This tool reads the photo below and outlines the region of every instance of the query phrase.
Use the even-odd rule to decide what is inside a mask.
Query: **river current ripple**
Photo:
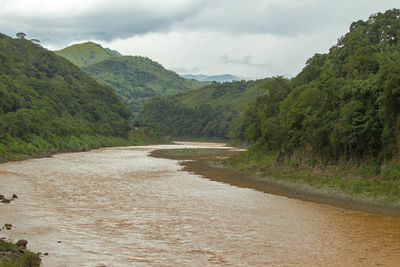
[[[0,205],[0,224],[13,223],[13,230],[1,230],[0,235],[15,241],[22,238],[29,240],[28,248],[33,251],[48,252],[49,256],[43,256],[42,266],[249,266],[288,266],[295,265],[318,266],[338,266],[342,265],[367,266],[381,265],[394,266],[400,264],[400,224],[399,220],[263,193],[208,180],[200,176],[182,171],[178,161],[149,157],[149,153],[155,149],[180,148],[184,145],[163,145],[155,146],[100,149],[89,152],[57,154],[51,158],[45,158],[0,164],[0,193],[10,197],[14,192],[19,196],[13,203]],[[197,147],[202,145],[186,145],[186,147]]]

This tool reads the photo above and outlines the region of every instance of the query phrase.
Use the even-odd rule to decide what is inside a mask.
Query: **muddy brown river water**
[[[259,192],[208,180],[200,176],[182,171],[178,161],[149,157],[148,153],[154,149],[180,148],[184,145],[156,146],[102,149],[89,152],[58,154],[53,157],[0,164],[0,193],[10,197],[15,192],[19,197],[13,203],[0,205],[0,224],[13,223],[13,230],[0,230],[0,235],[16,241],[22,238],[29,240],[28,246],[32,251],[48,252],[50,256],[44,256],[42,266],[263,266],[383,266],[400,266],[400,220],[348,210]]]

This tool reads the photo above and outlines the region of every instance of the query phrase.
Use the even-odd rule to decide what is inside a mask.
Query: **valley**
[[[394,265],[399,262],[400,166],[400,9],[394,8],[354,21],[326,53],[316,53],[307,60],[302,70],[292,77],[279,75],[244,81],[241,75],[225,74],[220,75],[180,74],[145,56],[126,55],[91,41],[77,43],[55,51],[42,47],[38,39],[29,39],[25,33],[19,31],[14,38],[0,32],[0,192],[1,198],[0,213],[1,235],[5,236],[0,244],[0,266],[37,266],[42,258],[42,266],[88,266],[167,265],[331,265]],[[248,55],[231,58],[224,54],[219,57],[220,63],[249,68],[269,67]],[[29,250],[26,248],[25,237],[29,240]],[[5,198],[16,193],[19,197]],[[30,250],[43,253],[34,255]]]

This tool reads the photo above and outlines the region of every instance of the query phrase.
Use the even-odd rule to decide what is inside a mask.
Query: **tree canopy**
[[[308,60],[304,69],[290,82],[291,92],[285,97],[274,98],[268,95],[259,98],[253,103],[239,116],[232,129],[232,137],[241,140],[247,140],[262,149],[281,150],[290,155],[294,153],[307,154],[317,158],[333,160],[355,158],[390,158],[399,154],[400,150],[400,42],[400,10],[394,9],[372,15],[367,21],[359,21],[352,23],[347,34],[340,38],[327,54],[317,54]],[[274,89],[280,92],[282,96],[288,92],[287,87],[276,85]]]
[[[77,67],[65,59],[27,40],[21,39],[13,39],[5,35],[0,34],[0,158],[10,151],[17,152],[28,148],[27,144],[31,145],[33,150],[40,146],[44,151],[63,149],[62,146],[68,146],[65,141],[75,137],[96,135],[125,137],[129,129],[129,120],[132,113],[121,103],[118,97],[111,88],[100,85]]]
[[[164,131],[168,135],[176,137],[181,137],[186,136],[191,137],[210,138],[227,139],[230,125],[232,120],[245,106],[259,95],[264,94],[267,89],[267,84],[273,80],[282,78],[274,78],[270,79],[253,81],[240,81],[220,83],[215,82],[202,88],[177,95],[168,97],[155,97],[148,100],[139,114],[138,119],[142,121],[150,121],[157,123]]]
[[[332,161],[354,159],[385,159],[398,157],[400,150],[400,9],[395,9],[372,15],[365,21],[360,20],[351,24],[347,33],[325,54],[316,54],[307,61],[306,65],[298,75],[290,80],[280,77],[276,77],[254,82],[213,83],[207,87],[176,96],[164,98],[155,98],[146,103],[141,113],[141,117],[156,121],[171,136],[226,137],[252,145],[257,149],[280,151],[289,157],[293,155],[302,155],[322,161]],[[258,97],[254,94],[258,90]]]
[[[174,72],[166,69],[158,63],[148,58],[139,56],[125,56],[121,57],[111,57],[98,63],[85,66],[82,69],[99,82],[110,87],[114,88],[117,94],[125,105],[136,114],[141,109],[145,101],[150,97],[158,95],[160,96],[173,95],[179,93],[186,92],[201,87],[203,84],[197,81],[184,79]]]

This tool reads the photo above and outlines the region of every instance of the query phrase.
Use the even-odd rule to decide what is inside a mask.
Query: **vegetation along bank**
[[[400,182],[383,181],[378,178],[367,179],[363,176],[357,175],[351,170],[341,169],[336,166],[332,166],[328,168],[311,168],[282,166],[276,162],[276,154],[256,154],[252,151],[240,152],[236,150],[206,149],[173,149],[169,150],[155,150],[150,155],[156,157],[180,160],[184,170],[201,175],[211,180],[227,183],[236,186],[254,189],[262,192],[284,196],[351,209],[385,215],[400,218]]]
[[[261,94],[248,104],[232,118],[225,136],[238,144],[248,146],[249,150],[229,159],[214,161],[208,164],[241,172],[242,181],[249,176],[290,187],[299,192],[314,191],[322,196],[348,200],[346,205],[353,203],[365,203],[369,209],[375,206],[380,210],[386,209],[398,214],[400,191],[400,9],[394,9],[372,15],[367,21],[360,20],[351,24],[347,33],[325,54],[317,54],[308,60],[305,67],[296,77],[289,79],[278,77],[263,80],[257,86]],[[143,109],[144,116],[157,122],[169,120],[157,110],[172,106],[195,110],[188,100],[190,92],[175,98],[165,98],[161,101],[176,101],[171,105],[151,105]],[[235,83],[215,87],[213,104],[220,97],[232,92],[224,89]],[[186,123],[193,126],[197,120],[186,115]],[[168,117],[178,116],[183,112],[169,112]],[[214,114],[212,118],[222,117]],[[208,134],[204,131],[198,135]],[[217,110],[217,114],[224,113]],[[168,133],[168,127],[164,127]]]
[[[131,111],[123,105],[113,89],[99,84],[80,69],[62,57],[57,55],[26,39],[13,39],[0,33],[0,162],[25,158],[47,156],[53,153],[67,151],[82,151],[92,148],[111,146],[133,145],[157,142],[161,142],[162,138],[150,129],[145,127],[134,130]]]

